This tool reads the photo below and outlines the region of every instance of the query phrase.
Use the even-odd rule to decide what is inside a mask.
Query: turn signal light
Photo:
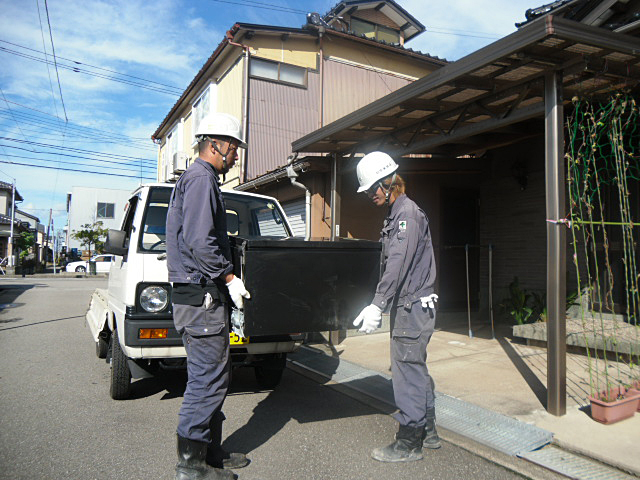
[[[165,329],[151,329],[143,328],[139,330],[139,339],[158,339],[167,338],[168,333],[168,329],[164,328]]]

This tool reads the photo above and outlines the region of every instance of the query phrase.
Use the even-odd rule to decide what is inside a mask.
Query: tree
[[[77,231],[74,230],[71,236],[80,242],[82,247],[86,247],[90,252],[92,245],[95,245],[96,251],[100,251],[104,244],[103,238],[106,238],[109,229],[103,228],[103,221],[97,221],[92,224],[86,223],[88,224],[81,225],[81,230]]]
[[[29,256],[31,247],[35,244],[35,237],[33,233],[29,232],[23,232],[18,236],[16,237],[14,243],[16,247],[20,249],[19,259],[24,262],[25,257]]]

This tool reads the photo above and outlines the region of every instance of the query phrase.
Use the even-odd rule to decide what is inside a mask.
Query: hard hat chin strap
[[[210,142],[215,151],[221,155],[222,157],[222,168],[221,172],[223,176],[223,182],[225,181],[226,173],[228,173],[229,169],[228,163],[227,161],[227,157],[231,149],[231,145],[229,143],[228,145],[226,153],[223,154],[218,148],[217,145],[214,140],[210,139]]]
[[[385,204],[388,205],[390,201],[391,191],[394,183],[396,179],[396,174],[394,173],[388,188],[385,185],[383,181],[379,181],[380,187],[383,191],[385,195]]]

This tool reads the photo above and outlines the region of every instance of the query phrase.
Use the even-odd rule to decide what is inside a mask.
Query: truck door
[[[114,260],[110,272],[108,284],[109,291],[114,299],[118,299],[119,301],[123,301],[125,297],[126,281],[126,272],[128,264],[127,259],[127,255],[123,256],[117,255]],[[130,199],[127,205],[121,228],[126,233],[125,247],[129,247],[131,240],[131,235],[133,231],[133,222],[139,201],[139,196],[137,195]]]

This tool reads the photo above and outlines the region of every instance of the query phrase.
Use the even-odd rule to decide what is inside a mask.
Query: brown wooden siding
[[[308,72],[308,87],[304,89],[256,79],[250,79],[249,134],[249,144],[247,174],[249,180],[282,166],[286,165],[287,158],[291,153],[291,142],[319,128],[319,93],[320,85],[318,73]]]

